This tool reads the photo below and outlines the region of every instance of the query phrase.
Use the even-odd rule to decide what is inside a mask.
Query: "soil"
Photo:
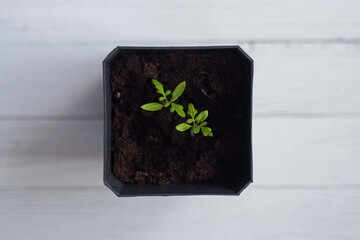
[[[248,163],[245,159],[248,154],[250,130],[248,122],[251,117],[250,103],[251,99],[249,81],[250,76],[249,69],[239,57],[237,51],[226,49],[208,50],[204,49],[194,50],[130,50],[123,50],[111,64],[112,112],[112,169],[114,176],[124,183],[147,184],[188,184],[205,183],[225,185],[229,185],[249,168]],[[182,95],[176,102],[183,105],[186,113],[188,103],[193,103],[198,112],[205,110],[209,110],[208,126],[212,128],[214,137],[205,137],[200,133],[192,137],[189,130],[185,132],[180,132],[175,129],[176,125],[186,121],[175,113],[170,113],[170,107],[154,112],[144,111],[139,107],[145,103],[157,102],[158,95],[151,81],[155,78],[163,84],[165,89],[173,90],[180,82],[186,81],[186,88]]]

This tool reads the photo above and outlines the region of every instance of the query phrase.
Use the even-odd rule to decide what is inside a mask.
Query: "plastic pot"
[[[238,46],[202,46],[200,47],[118,47],[110,52],[103,62],[104,112],[104,183],[108,187],[118,196],[158,196],[181,195],[239,195],[252,181],[252,151],[251,134],[252,112],[252,92],[253,70],[253,60]],[[201,57],[214,52],[224,59],[224,67],[223,76],[227,76],[223,81],[229,81],[235,83],[241,80],[241,84],[234,84],[233,88],[229,90],[222,90],[238,93],[234,95],[234,101],[240,102],[240,108],[235,107],[231,112],[234,116],[241,117],[241,123],[234,123],[234,131],[241,135],[241,138],[234,138],[229,147],[229,152],[233,152],[236,156],[230,159],[216,159],[220,163],[225,162],[228,173],[224,175],[228,184],[223,185],[219,184],[204,183],[186,184],[175,184],[171,183],[163,184],[135,184],[123,183],[114,175],[113,170],[112,143],[112,121],[114,93],[112,91],[112,66],[118,62],[124,52],[145,57],[151,55],[157,61],[160,68],[163,61],[171,61],[168,59],[161,58],[162,54],[167,54],[167,50],[176,53],[178,50],[184,56]],[[232,78],[232,75],[227,75],[226,69],[230,66],[234,66],[231,71],[242,78]],[[210,98],[212,94],[202,91]],[[242,72],[237,73],[237,69]],[[226,100],[231,102],[231,98]],[[232,56],[228,59],[226,56]],[[224,52],[224,56],[220,55]],[[222,147],[226,149],[226,145]]]

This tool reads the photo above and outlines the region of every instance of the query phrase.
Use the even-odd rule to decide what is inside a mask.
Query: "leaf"
[[[187,119],[186,122],[190,124],[190,123],[194,122],[194,119]]]
[[[174,103],[171,103],[171,105],[170,112],[173,113],[175,111],[176,107]]]
[[[158,98],[160,102],[161,101],[165,100],[165,97],[160,97]]]
[[[166,108],[167,107],[170,105],[170,102],[166,102],[168,103],[165,103],[164,107]]]
[[[186,123],[182,123],[176,126],[176,128],[177,130],[182,132],[187,130],[192,127],[188,124]]]
[[[202,127],[206,125],[207,123],[208,122],[203,122],[199,125]]]
[[[193,104],[191,102],[188,106],[188,109],[187,114],[193,118],[194,118],[197,112],[197,110],[195,109]]]
[[[183,107],[181,108],[177,108],[175,109],[179,116],[181,116],[183,119],[186,115],[184,111],[183,112]]]
[[[208,116],[208,111],[206,110],[204,112],[203,110],[200,114],[199,112],[199,115],[194,119],[199,123],[205,120]]]
[[[170,95],[171,93],[170,89],[169,91],[168,89],[165,93],[166,96]]]
[[[148,103],[143,105],[142,104],[141,108],[148,111],[157,111],[162,109],[163,107],[163,105],[159,103]]]
[[[157,90],[157,92],[164,95],[165,94],[164,91],[163,85],[158,81],[156,79],[152,79],[152,81],[154,85]]]
[[[195,127],[193,132],[196,134],[199,133],[200,129],[200,126],[197,126]]]
[[[186,82],[184,81],[180,83],[174,90],[172,94],[172,99],[169,101],[173,102],[180,97],[184,90],[186,85]]]
[[[202,134],[205,136],[213,136],[211,128],[207,127],[201,127]]]
[[[173,103],[171,103],[171,107],[170,111],[173,112],[175,111],[180,115],[178,116],[185,117],[185,112],[183,110],[183,106],[179,104]]]

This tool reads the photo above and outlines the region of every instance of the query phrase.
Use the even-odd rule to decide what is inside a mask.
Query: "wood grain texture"
[[[201,0],[196,1],[184,0],[121,0],[0,0],[0,240],[77,239],[130,239],[167,239],[223,239],[336,240],[360,240],[360,177],[358,173],[360,154],[360,67],[360,0],[271,1]],[[117,45],[216,45],[239,44],[255,61],[253,141],[254,161],[254,182],[238,197],[158,197],[118,198],[102,184],[102,75],[101,62],[109,51]]]
[[[280,116],[284,115],[301,116],[311,115],[317,117],[330,116],[353,117],[360,116],[360,82],[357,77],[360,73],[360,47],[356,45],[348,45],[338,44],[324,46],[320,44],[303,45],[299,44],[281,45],[255,44],[247,44],[242,46],[255,61],[254,92],[254,116]],[[0,47],[0,74],[7,79],[0,82],[0,119],[9,119],[35,116],[45,116],[100,117],[102,113],[102,71],[101,62],[113,46],[93,47],[86,46],[80,47],[40,47]]]
[[[256,183],[264,185],[308,185],[331,184],[335,185],[360,184],[360,176],[358,172],[358,159],[360,159],[360,119],[321,119],[271,118],[269,119],[255,119],[253,123],[254,179]],[[103,151],[102,140],[102,120],[73,120],[59,121],[10,121],[0,125],[0,178],[0,186],[102,186],[102,155]]]
[[[106,188],[60,188],[55,191],[50,188],[0,188],[0,239],[60,239],[127,239],[131,240],[140,239],[174,240],[193,239],[226,239],[231,240],[240,239],[283,239],[289,240],[306,239],[310,240],[329,239],[356,240],[360,235],[358,224],[360,220],[360,189],[349,189],[323,188],[314,190],[300,189],[268,189],[253,185],[240,197],[161,197],[117,198]]]
[[[2,0],[0,11],[1,20],[0,31],[0,42],[10,45],[22,43],[54,43],[58,44],[71,43],[100,43],[109,42],[121,44],[185,44],[220,44],[229,43],[241,39],[288,39],[296,41],[300,39],[358,39],[360,35],[360,29],[355,27],[360,23],[360,2],[356,0],[339,1],[335,0],[292,1],[282,0],[271,1],[261,0],[256,1],[248,0],[243,1],[229,0],[224,1],[208,0],[191,1],[187,0],[177,0],[173,1],[159,0],[150,1],[142,0],[105,0],[77,1],[67,0],[47,1],[43,0],[27,1]]]

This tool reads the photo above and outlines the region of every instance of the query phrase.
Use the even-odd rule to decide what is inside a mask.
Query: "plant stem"
[[[192,127],[190,133],[191,133],[191,137],[195,137],[194,131],[194,127]]]
[[[193,121],[193,125],[190,132],[191,132],[191,136],[194,137],[195,136],[194,131],[195,126],[196,127],[195,119],[193,118],[191,118],[195,121]]]
[[[163,94],[163,95],[165,99],[165,100],[167,104],[168,102],[166,94]]]
[[[165,102],[163,105],[164,106],[167,104],[171,105],[170,104],[170,103],[167,99],[167,98],[166,94],[162,94],[164,98]]]

